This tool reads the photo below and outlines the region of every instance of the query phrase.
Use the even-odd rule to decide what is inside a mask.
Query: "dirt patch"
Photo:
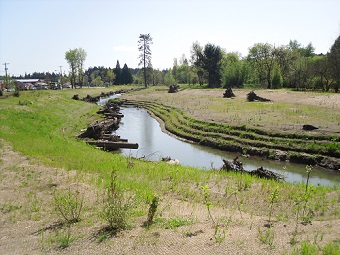
[[[97,218],[101,190],[92,184],[99,182],[95,174],[83,173],[33,164],[25,157],[13,151],[10,146],[4,145],[1,150],[0,173],[1,178],[0,187],[0,248],[1,254],[287,254],[299,245],[293,246],[289,244],[295,228],[295,221],[280,222],[275,220],[271,228],[266,228],[267,218],[255,216],[246,212],[239,212],[237,208],[228,208],[224,205],[211,209],[213,219],[220,225],[215,228],[205,206],[201,203],[175,199],[169,196],[161,199],[156,219],[164,219],[149,229],[143,228],[143,223],[146,219],[146,215],[134,217],[130,229],[123,232],[100,243],[95,235],[105,224]],[[77,188],[86,198],[86,209],[81,222],[74,224],[67,228],[60,224],[60,217],[54,212],[54,189]],[[340,220],[331,221],[316,221],[306,226],[300,225],[296,237],[298,241],[314,241],[321,245],[335,240],[339,242],[340,230]],[[71,236],[72,241],[66,249],[59,249],[60,237],[65,237],[68,232]],[[269,231],[273,235],[272,239],[264,240],[262,236]],[[188,223],[178,227],[171,228],[177,221],[183,221]],[[164,225],[164,220],[168,223],[168,227]]]

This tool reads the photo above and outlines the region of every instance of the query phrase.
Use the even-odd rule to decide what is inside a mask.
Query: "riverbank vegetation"
[[[223,90],[185,90],[175,95],[163,93],[156,89],[145,92],[141,91],[132,95],[125,95],[128,100],[125,104],[134,104],[146,109],[164,122],[166,130],[180,137],[205,145],[228,151],[238,152],[245,155],[256,155],[271,159],[286,160],[312,165],[318,164],[337,171],[340,165],[338,158],[340,157],[340,137],[337,131],[340,121],[340,116],[334,111],[340,107],[336,100],[324,106],[313,105],[309,102],[297,102],[298,98],[305,100],[310,96],[317,97],[325,103],[329,99],[329,95],[315,94],[294,93],[287,91],[259,91],[275,99],[269,102],[247,102],[245,95],[246,90],[237,90],[238,96],[232,99],[222,98]],[[320,130],[311,132],[303,130],[303,124],[312,124],[318,126]]]
[[[0,213],[2,217],[0,234],[14,239],[0,239],[0,247],[8,253],[13,250],[22,251],[33,249],[42,253],[64,253],[71,254],[77,251],[108,251],[114,246],[117,253],[161,252],[171,248],[175,254],[188,253],[195,249],[204,250],[208,253],[223,254],[227,251],[232,253],[299,254],[302,249],[316,250],[320,254],[335,254],[339,251],[340,187],[316,187],[303,183],[299,184],[281,183],[240,174],[221,171],[205,171],[188,167],[170,165],[163,162],[152,163],[99,150],[76,138],[87,126],[100,118],[96,113],[100,106],[72,99],[75,90],[53,91],[45,91],[22,91],[19,97],[4,97],[0,99],[1,177],[0,198]],[[125,94],[125,99],[143,101],[145,107],[151,109],[166,121],[170,120],[176,131],[185,121],[188,125],[186,133],[198,132],[197,138],[211,133],[220,128],[223,132],[214,134],[214,139],[219,140],[235,132],[243,139],[256,143],[262,138],[263,146],[277,146],[275,140],[292,139],[292,147],[300,148],[294,139],[309,144],[301,133],[294,137],[289,131],[284,138],[267,130],[260,132],[246,123],[243,129],[222,125],[219,121],[203,124],[204,118],[227,117],[227,108],[218,109],[214,103],[221,100],[209,93],[220,93],[224,90],[205,91],[204,101],[198,100],[202,96],[188,89],[169,96],[162,86]],[[80,98],[90,95],[96,96],[113,88],[76,90]],[[65,222],[59,211],[70,212],[74,209],[78,218],[72,224]],[[338,120],[338,116],[332,114],[327,127],[331,127]],[[180,93],[186,94],[187,105],[179,100]],[[268,106],[257,105],[269,115]],[[326,106],[319,111],[332,111],[332,106]],[[211,112],[210,117],[205,116],[205,110]],[[202,108],[199,119],[196,110]],[[338,141],[333,131],[334,143]],[[155,103],[147,103],[146,97]],[[18,227],[29,226],[18,231]],[[315,137],[329,137],[320,134]],[[328,118],[319,112],[320,117]],[[322,143],[329,143],[326,138]],[[293,110],[292,119],[296,117]],[[28,241],[29,247],[24,246]]]

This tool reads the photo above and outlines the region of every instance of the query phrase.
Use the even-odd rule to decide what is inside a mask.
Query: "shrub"
[[[158,207],[158,203],[159,201],[158,197],[154,196],[156,197],[153,197],[152,201],[149,207],[148,215],[147,220],[145,223],[145,226],[150,226],[153,222],[154,217]]]
[[[74,192],[71,191],[71,189],[69,189],[65,191],[55,191],[54,196],[55,207],[57,212],[63,217],[66,222],[70,224],[72,223],[79,222],[82,209],[83,209],[83,197],[80,196],[80,192],[78,190]]]
[[[110,184],[107,190],[107,195],[101,215],[105,219],[109,225],[107,231],[115,234],[120,231],[126,229],[128,226],[128,220],[130,216],[133,203],[132,202],[132,197],[128,197],[118,188],[117,177],[114,170],[111,174]]]

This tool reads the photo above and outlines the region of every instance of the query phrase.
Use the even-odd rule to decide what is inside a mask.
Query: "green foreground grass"
[[[110,175],[114,169],[121,189],[134,193],[140,204],[149,204],[155,196],[162,198],[171,197],[178,200],[207,205],[212,211],[214,206],[219,206],[231,208],[253,215],[262,216],[272,215],[275,219],[284,222],[294,218],[304,209],[307,222],[314,220],[340,220],[340,187],[312,187],[306,198],[306,189],[304,184],[279,183],[239,174],[216,171],[205,171],[189,167],[179,166],[172,166],[161,162],[151,163],[106,152],[97,149],[76,138],[78,134],[89,125],[100,118],[96,113],[100,106],[80,101],[70,99],[76,92],[81,99],[87,95],[96,96],[103,92],[121,89],[117,87],[113,88],[54,91],[22,91],[19,97],[0,98],[0,135],[1,143],[9,144],[17,151],[28,157],[33,163],[76,171],[80,173],[94,174],[99,177],[92,180],[99,187],[108,187],[110,183]],[[206,192],[202,194],[202,186]],[[274,190],[277,197],[273,198]]]

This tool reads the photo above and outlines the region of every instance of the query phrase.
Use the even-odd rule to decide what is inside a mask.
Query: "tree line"
[[[181,83],[206,85],[211,88],[226,87],[241,87],[247,84],[255,85],[268,88],[282,88],[307,89],[328,91],[332,89],[337,93],[340,87],[340,35],[335,41],[330,50],[326,55],[313,53],[315,50],[311,42],[306,46],[302,45],[295,40],[291,41],[286,45],[277,46],[266,43],[257,43],[250,47],[248,55],[244,58],[238,52],[227,52],[220,47],[213,44],[207,44],[203,47],[197,42],[192,43],[190,58],[188,60],[184,54],[180,60],[174,59],[174,65],[165,76],[165,84]]]
[[[198,84],[202,86],[206,84],[208,88],[231,87],[241,87],[247,85],[251,85],[269,88],[282,88],[307,89],[338,92],[340,85],[340,35],[335,41],[327,54],[315,54],[315,49],[311,42],[306,46],[301,45],[298,41],[292,40],[286,45],[277,46],[267,43],[256,43],[249,48],[248,56],[243,57],[237,52],[227,52],[219,46],[209,43],[203,47],[197,41],[192,44],[189,60],[184,54],[179,60],[175,57],[173,65],[170,69],[160,70],[152,68],[151,58],[152,54],[151,49],[152,39],[150,34],[141,34],[138,41],[139,59],[141,68],[130,69],[125,63],[122,69],[118,60],[115,68],[97,67],[90,67],[83,71],[87,54],[85,50],[81,48],[72,49],[65,53],[65,58],[69,65],[70,69],[69,75],[53,73],[41,73],[25,74],[25,78],[35,78],[54,81],[60,79],[62,84],[70,82],[72,87],[112,85],[133,84],[156,85],[163,84],[169,86],[175,84]]]

